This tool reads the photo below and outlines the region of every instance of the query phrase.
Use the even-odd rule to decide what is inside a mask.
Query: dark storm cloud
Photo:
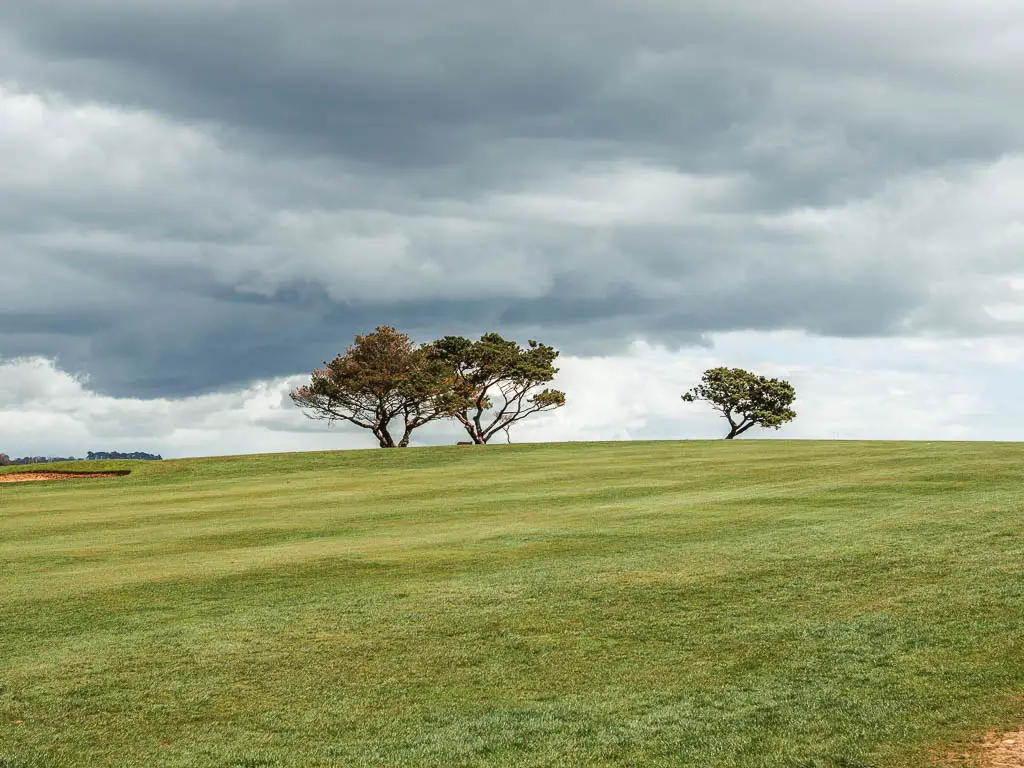
[[[1017,185],[1022,137],[1015,74],[1020,57],[1005,37],[1023,14],[1005,2],[981,2],[968,14],[954,4],[900,0],[865,14],[865,4],[839,1],[817,10],[794,0],[764,10],[748,2],[521,3],[505,7],[449,0],[423,5],[408,0],[274,3],[254,1],[0,0],[0,247],[8,278],[0,287],[0,356],[51,355],[110,394],[185,396],[308,369],[378,323],[394,324],[425,340],[446,332],[475,334],[487,329],[551,340],[570,353],[608,352],[639,336],[673,345],[701,343],[716,330],[793,329],[842,336],[992,331],[982,305],[1004,296],[992,280],[1020,268],[1006,229],[1020,212],[995,204]]]
[[[44,15],[9,9],[24,30],[26,45],[39,52],[45,63],[39,66],[54,82],[91,96],[168,112],[187,119],[211,120],[291,150],[327,152],[385,165],[431,165],[459,158],[483,126],[545,119],[600,85],[600,75],[590,64],[500,30],[500,20],[472,19],[480,12],[440,4],[426,14],[423,8],[398,4],[304,2],[266,6],[256,4],[183,8],[177,4],[108,4],[54,3]]]

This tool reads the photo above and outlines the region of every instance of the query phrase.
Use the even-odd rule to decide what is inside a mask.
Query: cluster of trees
[[[312,372],[310,383],[292,391],[289,397],[313,419],[347,422],[372,432],[382,448],[408,447],[414,430],[436,420],[452,419],[464,428],[472,444],[483,445],[502,432],[511,443],[510,430],[516,424],[533,415],[565,406],[565,393],[547,386],[559,371],[554,364],[560,353],[552,347],[530,339],[525,347],[496,333],[486,333],[476,341],[458,336],[446,336],[431,343],[416,345],[407,335],[389,326],[378,326],[373,333],[358,335],[346,351]],[[760,376],[738,368],[719,368],[706,370],[700,384],[681,396],[685,402],[705,401],[721,413],[731,427],[725,439],[733,439],[755,426],[777,429],[797,416],[791,406],[796,396],[793,386],[784,380]],[[111,459],[161,460],[162,456],[139,452],[88,452],[88,460]],[[0,452],[0,466],[78,460],[73,457],[27,457],[15,460]]]
[[[40,456],[13,458],[6,454],[0,452],[0,466],[24,465],[40,463],[54,463],[72,461],[78,460],[73,457],[48,457]]]
[[[496,333],[486,333],[477,341],[450,335],[428,344],[415,345],[407,335],[389,326],[380,326],[372,333],[356,336],[353,344],[321,368],[313,371],[310,383],[290,392],[291,399],[312,419],[347,422],[372,432],[382,448],[408,447],[414,430],[432,421],[452,418],[464,428],[472,444],[485,444],[502,432],[511,443],[509,429],[529,416],[565,406],[565,393],[547,386],[559,370],[553,365],[560,352],[531,339],[525,347]],[[740,368],[720,368],[706,370],[700,384],[681,396],[685,402],[706,401],[719,411],[731,427],[725,439],[734,439],[754,426],[777,429],[797,416],[791,407],[796,390],[786,381],[757,375]]]
[[[42,456],[24,457],[12,459],[6,454],[0,452],[0,466],[23,465],[46,463],[57,463],[84,460],[76,457],[52,457]],[[141,452],[126,453],[114,452],[93,452],[89,451],[85,460],[121,459],[144,460],[162,460],[162,456]]]
[[[133,452],[129,453],[113,452],[93,452],[91,451],[87,453],[86,460],[138,460],[157,461],[162,460],[162,456],[158,454],[152,454],[144,452]]]
[[[313,371],[310,383],[291,392],[291,398],[310,418],[346,422],[371,431],[382,448],[408,447],[413,430],[438,419],[453,419],[463,427],[473,444],[487,444],[495,435],[504,432],[510,443],[509,429],[534,414],[562,407],[565,403],[565,393],[545,386],[559,371],[553,364],[560,353],[550,346],[532,340],[524,347],[495,333],[486,333],[477,341],[450,335],[429,344],[415,345],[407,335],[389,326],[379,326],[374,332],[356,337],[354,343],[322,368]]]

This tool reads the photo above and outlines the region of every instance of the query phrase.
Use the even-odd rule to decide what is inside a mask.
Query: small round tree
[[[704,371],[701,384],[682,395],[684,402],[707,401],[726,418],[731,428],[725,439],[732,439],[755,426],[777,429],[794,419],[797,414],[791,407],[796,395],[795,390],[788,381],[756,375],[743,369],[720,367]]]

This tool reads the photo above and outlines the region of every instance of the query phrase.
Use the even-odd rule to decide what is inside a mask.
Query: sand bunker
[[[31,482],[59,480],[74,480],[94,478],[103,478],[118,477],[128,475],[131,471],[116,471],[112,472],[25,472],[0,474],[0,483]]]

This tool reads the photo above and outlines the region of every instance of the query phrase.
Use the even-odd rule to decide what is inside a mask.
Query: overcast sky
[[[369,434],[307,422],[284,396],[310,369],[377,324],[394,324],[419,340],[491,330],[560,347],[565,409],[519,428],[519,440],[686,438],[720,436],[721,420],[678,397],[711,364],[739,365],[791,379],[798,392],[799,420],[771,437],[962,439],[1016,439],[1024,434],[1024,408],[1017,393],[1024,362],[1024,9],[1019,0],[660,0],[482,3],[477,0],[40,0],[0,0],[0,451],[14,455],[146,450],[169,456],[376,445]],[[441,424],[417,433],[421,443],[453,441],[458,432]]]

